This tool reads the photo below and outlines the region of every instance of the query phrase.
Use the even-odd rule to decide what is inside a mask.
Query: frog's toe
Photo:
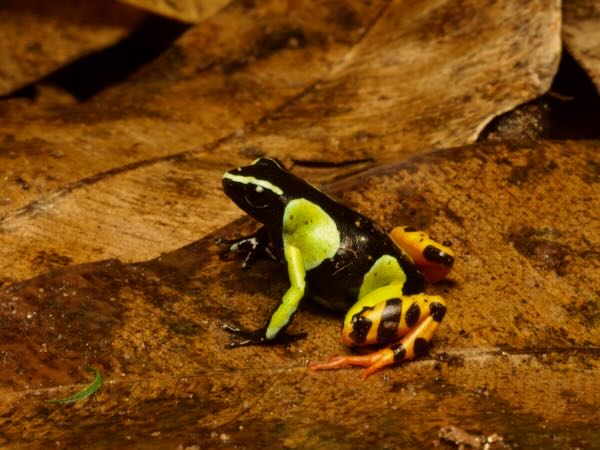
[[[243,237],[235,239],[219,239],[215,240],[216,244],[224,248],[219,254],[220,259],[226,259],[228,255],[234,253],[243,255],[243,259],[241,267],[245,269],[249,267],[263,254],[265,247],[256,235],[254,235],[247,237]]]
[[[266,329],[250,330],[244,330],[227,324],[223,324],[222,329],[227,332],[236,336],[238,339],[231,341],[227,346],[227,348],[234,348],[243,346],[260,345],[278,345],[285,344],[306,338],[308,333],[289,334],[281,332],[272,339],[266,338]]]
[[[363,372],[363,377],[364,379],[386,366],[394,363],[394,355],[392,351],[388,349],[383,349],[372,353],[364,355],[342,356],[333,358],[329,362],[321,363],[315,363],[308,366],[309,371],[314,372],[321,370],[337,369],[352,366],[361,366],[366,368]]]
[[[229,348],[234,348],[242,346],[255,345],[260,345],[265,343],[266,339],[265,332],[263,329],[255,330],[244,330],[227,324],[223,324],[222,327],[223,330],[237,337],[238,339],[233,340],[226,346]]]
[[[240,247],[249,239],[245,237],[240,237],[236,238],[229,239],[225,238],[220,238],[214,239],[213,243],[223,248],[222,253],[226,253],[235,252],[239,251]]]
[[[224,239],[215,239],[213,243],[221,248],[218,254],[220,260],[228,260],[230,255],[233,253],[232,248],[234,240]]]

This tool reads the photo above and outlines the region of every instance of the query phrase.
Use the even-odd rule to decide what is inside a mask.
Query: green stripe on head
[[[223,176],[224,179],[228,179],[235,182],[243,184],[251,184],[262,187],[268,189],[272,192],[277,195],[283,195],[283,190],[271,183],[265,180],[259,179],[255,177],[251,176],[244,176],[231,174],[230,172],[226,172]]]

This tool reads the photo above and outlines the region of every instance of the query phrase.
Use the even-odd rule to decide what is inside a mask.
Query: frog
[[[229,348],[251,345],[266,345],[289,341],[286,331],[303,298],[307,298],[331,310],[345,313],[341,334],[342,343],[353,349],[364,348],[372,350],[367,353],[342,355],[321,363],[312,363],[308,367],[311,372],[354,366],[362,367],[365,378],[385,367],[416,358],[428,352],[432,338],[446,314],[446,302],[441,296],[424,294],[426,284],[443,280],[454,265],[455,257],[449,242],[438,243],[425,232],[410,226],[396,226],[388,233],[371,219],[348,207],[305,180],[286,170],[278,160],[262,156],[250,164],[227,171],[222,176],[223,191],[237,206],[261,224],[256,233],[218,242],[226,247],[224,253],[238,253],[243,255],[242,267],[248,269],[260,258],[267,257],[286,265],[289,287],[263,327],[255,330],[246,330],[225,323],[221,328],[233,335]]]

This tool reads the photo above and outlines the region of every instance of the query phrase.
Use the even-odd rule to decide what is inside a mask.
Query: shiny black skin
[[[295,199],[303,198],[320,206],[335,222],[340,233],[340,247],[334,258],[326,260],[306,274],[308,295],[331,309],[345,311],[357,301],[358,292],[364,276],[379,257],[387,255],[395,256],[407,277],[403,290],[404,296],[423,292],[425,285],[424,278],[407,255],[393,242],[387,233],[369,219],[328,196],[309,183],[299,178],[282,168],[275,160],[261,157],[255,164],[230,171],[234,175],[249,176],[268,181],[282,190],[283,194],[279,196],[265,188],[260,195],[253,191],[253,185],[245,185],[223,178],[223,187],[226,194],[243,210],[264,225],[268,232],[270,240],[269,247],[283,263],[282,235],[283,217],[286,204]]]

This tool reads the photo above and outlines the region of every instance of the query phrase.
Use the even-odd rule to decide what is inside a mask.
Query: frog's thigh
[[[362,306],[362,310],[352,316],[348,315],[345,321],[342,336],[345,343],[352,346],[394,342],[386,347],[368,354],[336,357],[325,363],[310,364],[309,369],[313,371],[340,368],[351,365],[367,367],[363,373],[365,378],[386,366],[402,361],[410,360],[426,352],[433,335],[438,327],[446,312],[445,302],[441,297],[422,294],[392,298],[383,296],[379,302],[375,302],[369,307],[366,301],[372,295],[379,294],[380,290],[376,290],[357,303]],[[380,288],[384,290],[390,287]]]
[[[383,255],[375,261],[368,272],[364,276],[359,292],[359,300],[363,298],[371,292],[381,287],[393,284],[398,284],[401,288],[405,283],[407,278],[398,261],[395,257],[388,255]]]
[[[379,344],[387,344],[398,342],[402,337],[407,336],[430,318],[432,323],[427,326],[429,331],[420,331],[428,342],[445,314],[446,308],[445,302],[441,297],[422,294],[403,296],[399,286],[386,286],[373,291],[355,304],[346,315],[342,331],[342,339],[345,344],[352,347]],[[411,348],[409,352],[412,360],[416,352]]]
[[[432,239],[427,233],[412,227],[406,227],[400,226],[394,228],[390,233],[390,237],[400,248],[406,252],[424,275],[429,282],[436,282],[444,279],[451,269],[455,260],[455,256],[453,252],[449,247],[450,243],[440,243]]]

